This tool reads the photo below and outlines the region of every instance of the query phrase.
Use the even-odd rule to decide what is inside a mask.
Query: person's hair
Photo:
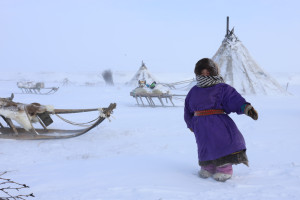
[[[219,75],[219,68],[217,64],[211,59],[207,58],[204,58],[200,60],[196,63],[195,67],[194,72],[196,75],[201,75],[201,71],[204,69],[207,69],[209,71],[210,75],[211,76],[215,76]]]

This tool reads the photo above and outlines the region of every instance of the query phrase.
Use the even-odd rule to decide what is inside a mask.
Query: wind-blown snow
[[[20,141],[0,139],[0,171],[10,171],[4,176],[15,181],[29,185],[30,189],[22,189],[18,193],[33,193],[37,197],[27,199],[50,200],[84,200],[88,199],[101,200],[188,200],[208,199],[231,200],[237,199],[250,200],[256,199],[273,200],[298,200],[300,196],[300,164],[299,149],[300,137],[299,133],[300,93],[300,75],[294,74],[278,75],[281,84],[285,85],[289,82],[288,91],[294,95],[279,95],[267,96],[261,95],[244,97],[258,110],[259,118],[257,122],[244,115],[230,114],[243,134],[246,141],[250,167],[242,165],[234,166],[233,178],[224,183],[217,182],[210,178],[204,180],[197,176],[198,170],[196,144],[193,134],[187,129],[183,119],[183,102],[175,101],[176,107],[161,108],[137,107],[136,102],[129,94],[133,87],[123,86],[132,73],[114,73],[115,87],[107,87],[101,77],[97,78],[86,74],[60,74],[52,73],[50,77],[44,76],[41,81],[50,86],[58,86],[63,78],[68,78],[73,84],[61,86],[55,94],[49,95],[20,94],[21,90],[17,88],[17,81],[34,77],[42,77],[35,74],[31,75],[6,76],[0,80],[0,97],[8,97],[14,91],[15,101],[25,103],[37,102],[46,105],[52,105],[56,108],[81,108],[106,107],[112,102],[116,102],[117,106],[110,123],[107,119],[97,127],[86,134],[76,138],[61,140]],[[88,121],[92,116],[86,115],[70,116],[74,121],[83,122]],[[54,117],[57,124],[51,124],[51,128],[66,128],[65,123]],[[181,74],[169,74],[165,78],[170,80],[170,76],[176,81],[180,80]],[[167,82],[163,75],[159,74],[161,81]],[[92,83],[86,86],[85,82]]]

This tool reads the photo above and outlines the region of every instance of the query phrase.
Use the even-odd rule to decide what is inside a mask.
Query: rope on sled
[[[181,84],[188,83],[192,82],[194,79],[191,79],[182,81],[171,83],[168,85],[177,85]]]
[[[98,108],[99,114],[99,116],[95,119],[88,122],[83,123],[79,123],[68,120],[59,115],[55,113],[52,114],[54,114],[59,118],[67,123],[77,126],[85,127],[89,127],[93,125],[91,123],[95,122],[95,121],[99,120],[100,117],[105,118],[106,118],[110,121],[111,121],[109,117],[105,115],[104,110],[102,108]],[[26,105],[23,106],[23,107],[28,120],[30,124],[32,130],[38,135],[40,135],[36,130],[32,124],[28,111]],[[109,116],[113,117],[112,115]],[[38,120],[40,121],[39,117]]]
[[[181,97],[177,97],[175,96],[171,98],[174,98],[172,99],[178,100],[184,102],[185,100],[185,99]]]
[[[88,127],[91,126],[86,124],[91,124],[91,123],[96,121],[100,118],[98,117],[95,119],[88,122],[83,123],[79,123],[68,120],[64,118],[57,114],[55,114],[56,116],[67,123],[78,126],[84,127]]]
[[[187,80],[171,83],[161,83],[159,84],[173,85],[177,85],[181,84],[188,83],[192,82],[194,79],[195,78]]]
[[[168,87],[172,89],[179,89],[181,88],[177,88],[174,86],[179,85],[186,84],[190,83],[194,81],[194,77],[193,79],[186,80],[172,83],[159,83],[162,85]]]
[[[104,113],[102,108],[98,108],[99,112],[99,116],[95,119],[88,122],[83,123],[79,123],[68,120],[59,115],[55,113],[54,114],[59,118],[67,123],[77,126],[86,127],[92,126],[90,124],[96,121],[101,117],[103,118],[107,118],[110,122],[110,120]]]

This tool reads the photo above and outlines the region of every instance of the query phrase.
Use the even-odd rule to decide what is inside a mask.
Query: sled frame
[[[166,94],[140,94],[132,93],[131,91],[130,95],[134,98],[135,98],[138,106],[144,106],[142,107],[148,106],[152,107],[156,107],[159,105],[156,105],[153,99],[156,98],[158,99],[162,107],[167,107],[168,101],[169,100],[174,108],[175,105],[172,100],[172,99],[174,95]],[[147,101],[148,105],[147,105],[143,102],[143,98]],[[164,102],[165,99],[166,105]]]
[[[116,103],[112,103],[106,108],[102,108],[102,113],[93,124],[83,129],[72,130],[54,129],[48,129],[43,123],[41,119],[37,115],[39,123],[44,127],[41,129],[36,129],[32,126],[33,128],[28,131],[20,127],[16,127],[12,122],[12,120],[1,115],[5,122],[7,123],[8,127],[4,127],[1,123],[0,128],[0,138],[5,139],[29,140],[55,139],[63,139],[77,137],[86,133],[97,126],[101,123],[107,118],[109,118],[113,111],[116,107]],[[52,112],[45,112],[51,114],[62,114],[75,113],[95,111],[99,111],[99,107],[94,109],[56,109]]]
[[[33,88],[19,87],[21,90],[23,94],[34,94],[45,95],[54,94],[59,88],[59,87],[43,88]],[[44,91],[46,92],[43,92]]]

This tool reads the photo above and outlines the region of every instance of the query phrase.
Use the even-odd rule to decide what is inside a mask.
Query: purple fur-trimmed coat
[[[245,100],[234,88],[227,84],[223,83],[218,84],[210,87],[202,88],[195,86],[190,90],[185,100],[184,118],[188,128],[192,129],[195,135],[198,149],[198,155],[199,161],[203,161],[214,160],[238,151],[246,149],[245,142],[243,137],[233,120],[228,115],[229,113],[234,112],[238,114],[243,114],[241,106],[247,102]],[[209,109],[223,109],[226,114],[220,114],[201,116],[194,116],[195,111],[207,110]]]

